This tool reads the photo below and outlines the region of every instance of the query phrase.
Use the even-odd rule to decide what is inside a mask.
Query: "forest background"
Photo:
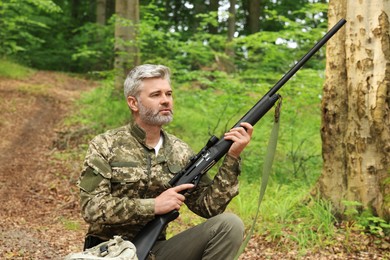
[[[230,127],[302,57],[327,30],[327,1],[303,0],[262,0],[255,13],[250,6],[251,1],[156,1],[141,1],[139,8],[140,19],[137,25],[137,40],[127,44],[137,48],[138,62],[165,64],[172,69],[175,100],[175,121],[165,128],[187,142],[197,151],[203,147],[211,135],[220,136]],[[84,129],[76,143],[61,152],[64,157],[71,155],[79,159],[81,165],[88,140],[96,134],[129,122],[129,112],[119,90],[114,84],[116,57],[123,55],[115,50],[115,24],[118,20],[114,1],[105,1],[104,17],[98,15],[98,3],[103,1],[37,0],[15,1],[0,1],[0,55],[3,63],[10,61],[38,70],[52,70],[81,75],[100,82],[99,87],[84,95],[78,103],[79,112],[66,120],[69,129]],[[340,242],[349,249],[348,239],[343,241],[335,239],[339,232],[337,227],[343,226],[342,233],[348,235],[353,232],[365,232],[386,249],[389,229],[388,223],[368,212],[359,212],[355,210],[359,202],[344,201],[350,208],[342,222],[334,216],[330,203],[309,194],[321,174],[322,166],[320,129],[321,121],[321,100],[325,71],[325,49],[323,48],[292,78],[280,92],[283,97],[280,134],[273,168],[256,227],[256,233],[265,236],[267,240],[277,242],[284,249],[298,248],[302,255],[309,249],[326,247]],[[272,111],[256,125],[252,142],[242,155],[243,159],[240,194],[227,209],[241,215],[248,229],[256,211],[262,167],[273,117]],[[187,225],[198,223],[202,220],[184,210],[181,215]],[[236,5],[233,22],[235,26],[233,33],[229,29],[232,22],[230,3]],[[173,224],[171,235],[184,227]]]

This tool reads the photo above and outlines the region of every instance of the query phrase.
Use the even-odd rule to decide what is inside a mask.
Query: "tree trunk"
[[[210,12],[218,12],[219,5],[219,1],[217,0],[210,0],[210,3],[209,8]],[[218,34],[218,26],[216,26],[210,25],[209,28],[209,33],[212,34]],[[217,18],[216,17],[218,23],[218,16]]]
[[[236,16],[236,0],[229,0],[230,5],[229,8],[228,13],[229,11],[227,34],[227,43],[225,48],[225,52],[227,57],[217,56],[216,59],[219,69],[225,71],[229,73],[233,73],[235,70],[234,64],[232,61],[234,58],[235,54],[234,50],[234,46],[231,44],[234,37],[236,26],[235,28]]]
[[[228,24],[228,42],[232,41],[232,40],[234,37],[235,30],[236,12],[235,3],[236,5],[236,0],[229,0],[230,5],[229,8],[228,13],[229,11]]]
[[[96,3],[96,23],[101,25],[105,25],[106,21],[106,0],[97,0]]]
[[[260,22],[259,17],[260,19],[261,4],[261,0],[249,0],[248,7],[248,25],[249,33],[252,34],[253,34],[259,31],[260,27]]]
[[[389,180],[390,166],[390,39],[389,31],[390,27],[389,17],[390,9],[390,1],[386,0],[357,1],[352,0],[330,0],[328,14],[329,26],[333,26],[340,18],[345,17],[348,23],[327,44],[326,78],[323,92],[322,107],[322,122],[321,133],[323,144],[323,171],[318,183],[318,187],[321,195],[332,202],[340,218],[346,209],[343,201],[356,201],[362,204],[360,210],[367,209],[373,210],[374,214],[386,219],[390,218],[390,184]]]
[[[115,10],[117,17],[115,25],[115,60],[114,64],[115,68],[115,88],[122,91],[124,80],[129,70],[133,67],[140,64],[140,56],[137,41],[139,18],[139,0],[116,0],[115,6]]]

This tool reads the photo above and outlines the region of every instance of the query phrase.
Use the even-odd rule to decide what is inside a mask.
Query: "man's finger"
[[[178,186],[173,187],[173,190],[179,193],[179,192],[190,189],[194,187],[194,184],[187,183],[189,184],[182,184]]]
[[[246,122],[242,122],[240,125],[246,129],[246,133],[247,132],[251,135],[253,131],[253,126],[250,124]]]

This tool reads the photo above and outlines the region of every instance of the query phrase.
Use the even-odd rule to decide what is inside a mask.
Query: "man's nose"
[[[170,96],[163,94],[165,95],[162,95],[161,103],[165,104],[170,102],[171,100]]]

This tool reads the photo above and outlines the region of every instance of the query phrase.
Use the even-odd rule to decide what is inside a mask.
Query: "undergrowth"
[[[4,59],[0,59],[0,77],[15,79],[22,79],[27,77],[33,73],[34,73],[34,70],[30,68],[23,66],[8,60]]]

